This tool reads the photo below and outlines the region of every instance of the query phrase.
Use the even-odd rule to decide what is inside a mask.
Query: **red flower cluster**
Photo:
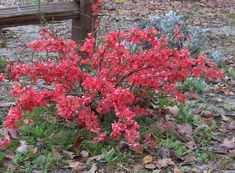
[[[185,96],[176,89],[176,84],[190,76],[198,77],[204,76],[208,79],[216,79],[222,77],[222,73],[206,57],[202,56],[195,59],[190,58],[188,50],[184,49],[178,50],[168,48],[165,38],[157,39],[155,36],[157,31],[150,29],[146,30],[134,29],[127,31],[112,32],[103,37],[102,44],[95,46],[95,39],[91,36],[88,37],[78,51],[75,42],[71,40],[65,40],[51,36],[51,34],[44,30],[41,34],[43,35],[41,39],[29,43],[28,47],[34,51],[53,52],[58,54],[58,58],[53,60],[49,59],[43,62],[36,62],[32,64],[12,64],[9,69],[13,80],[18,81],[23,76],[27,77],[31,82],[31,87],[18,83],[13,87],[12,94],[17,100],[16,106],[11,108],[5,119],[4,124],[5,128],[17,128],[17,122],[23,118],[24,111],[30,111],[34,108],[51,104],[56,106],[58,117],[70,121],[77,122],[79,127],[83,127],[97,135],[96,140],[100,141],[108,138],[109,134],[102,131],[101,122],[104,117],[114,113],[117,119],[110,125],[112,130],[110,137],[114,139],[124,137],[131,147],[137,147],[139,138],[139,126],[135,120],[136,117],[142,115],[148,115],[150,109],[152,109],[144,99],[151,96],[148,91],[174,96],[178,100],[183,100]],[[38,80],[44,81],[44,87],[38,87]],[[74,91],[79,88],[79,92],[74,94]]]
[[[5,79],[3,74],[1,72],[0,74],[0,81],[3,81]]]
[[[91,6],[91,8],[92,14],[96,16],[98,14],[99,14],[101,6],[102,0],[94,0]]]

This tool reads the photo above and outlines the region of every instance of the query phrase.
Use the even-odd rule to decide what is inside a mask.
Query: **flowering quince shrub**
[[[11,107],[4,120],[3,125],[5,129],[13,129],[20,128],[19,124],[24,118],[24,112],[31,111],[35,108],[51,105],[55,105],[56,110],[55,115],[59,118],[68,121],[76,122],[79,128],[85,128],[95,135],[95,140],[99,142],[104,140],[111,139],[116,140],[122,137],[126,140],[130,147],[134,149],[139,146],[139,126],[135,119],[140,116],[147,116],[154,113],[154,109],[150,105],[152,97],[149,91],[174,97],[177,101],[184,101],[184,95],[176,87],[177,83],[182,81],[191,76],[198,78],[203,76],[208,80],[212,80],[217,79],[223,76],[213,63],[208,60],[205,56],[201,55],[196,58],[190,58],[190,52],[186,49],[179,49],[169,48],[166,40],[163,36],[159,39],[156,38],[157,31],[153,29],[134,29],[126,31],[111,32],[104,36],[101,44],[96,45],[96,40],[90,34],[83,44],[78,46],[73,40],[66,40],[55,37],[45,29],[41,31],[41,38],[26,45],[35,52],[40,52],[57,53],[58,58],[54,59],[50,58],[42,62],[39,61],[28,64],[20,63],[12,63],[8,66],[9,74],[14,83],[12,87],[11,94],[16,98],[16,105]],[[101,123],[104,117],[111,114],[115,115],[115,120],[110,125],[111,129],[110,133],[102,131]],[[10,138],[8,135],[0,142],[2,148],[10,142]],[[138,49],[131,52],[128,45],[138,45]],[[23,77],[30,81],[30,86],[21,82]],[[44,87],[38,87],[38,81],[44,81]],[[80,92],[74,92],[78,87]]]

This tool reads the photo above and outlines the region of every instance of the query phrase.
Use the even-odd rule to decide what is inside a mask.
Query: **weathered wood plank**
[[[93,1],[94,0],[80,0],[80,6],[81,14],[79,20],[78,18],[74,18],[72,24],[72,36],[74,40],[83,40],[86,36],[89,33],[94,31],[95,19],[93,15],[92,14],[91,9],[91,5]]]
[[[36,24],[40,23],[42,18],[49,21],[49,20],[53,20],[57,21],[58,20],[62,20],[74,18],[78,19],[80,15],[80,8],[78,3],[74,2],[63,2],[59,3],[54,3],[43,5],[42,3],[40,7],[33,5],[24,6],[20,8],[9,8],[1,9],[0,12],[0,27],[7,27],[21,25]]]

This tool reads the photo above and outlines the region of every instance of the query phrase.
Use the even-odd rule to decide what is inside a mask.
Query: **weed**
[[[125,160],[125,154],[122,153],[116,150],[112,147],[108,147],[107,150],[105,147],[102,151],[102,154],[103,158],[106,163],[111,164],[115,162],[120,161],[118,162]]]
[[[155,108],[159,107],[160,108],[164,108],[168,106],[174,106],[176,103],[168,97],[162,95],[156,94],[153,96],[152,102],[152,106]]]
[[[161,139],[160,145],[163,147],[168,148],[174,151],[176,151],[174,152],[178,155],[176,156],[181,156],[185,154],[187,152],[187,148],[185,147],[183,143],[178,140],[177,139],[175,136],[171,135],[167,135],[166,138],[167,139]]]
[[[2,160],[3,162],[4,157],[5,159],[5,154],[2,152],[0,152],[0,164]]]
[[[6,64],[7,66],[7,61],[2,57],[0,57],[0,72],[4,72],[5,70]]]
[[[198,160],[204,163],[208,163],[207,162],[214,159],[215,155],[214,156],[213,152],[209,151],[208,148],[201,148],[197,149],[195,152],[194,150],[194,154],[197,159]]]
[[[189,106],[180,105],[179,107],[179,111],[177,116],[176,118],[176,122],[179,123],[186,123],[197,126],[199,123],[199,118],[196,117],[192,115],[190,111],[189,110]]]
[[[206,83],[205,83],[204,79],[200,78],[201,79],[192,78],[194,77],[190,77],[186,79],[179,88],[184,91],[191,91],[199,93],[203,93],[204,92],[206,87]]]
[[[202,146],[208,146],[212,139],[213,133],[212,135],[212,130],[206,125],[202,126],[200,126],[194,131],[193,136],[194,140],[199,144]]]
[[[149,117],[138,117],[136,120],[140,126],[140,132],[141,134],[145,134],[151,131],[152,130],[150,125],[154,123],[156,121]]]
[[[22,153],[16,152],[15,157],[12,162],[17,168],[23,172],[28,173],[32,172],[32,170],[39,170],[45,173],[49,172],[52,169],[62,165],[63,163],[62,158],[65,156],[58,154],[55,155],[55,149],[70,149],[74,141],[73,140],[77,132],[77,127],[73,124],[66,125],[58,120],[52,119],[53,108],[50,107],[46,108],[39,108],[35,109],[31,112],[26,112],[25,117],[33,120],[32,124],[24,124],[22,122],[22,127],[19,131],[19,136],[21,140],[25,140],[28,145],[31,146],[26,152]],[[10,150],[15,151],[19,144],[18,140],[13,140],[9,147]],[[55,140],[51,140],[52,137]]]
[[[224,64],[221,63],[219,67],[222,68],[225,74],[226,75],[232,78],[233,79],[235,79],[235,69],[233,67],[229,67]]]

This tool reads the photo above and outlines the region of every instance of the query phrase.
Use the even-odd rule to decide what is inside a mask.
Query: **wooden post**
[[[91,8],[92,0],[79,0],[81,1],[75,0],[79,6],[80,10],[80,14],[78,18],[76,18],[72,19],[72,39],[76,41],[81,41],[85,39],[88,33],[92,32],[94,27],[95,20],[92,15]]]

